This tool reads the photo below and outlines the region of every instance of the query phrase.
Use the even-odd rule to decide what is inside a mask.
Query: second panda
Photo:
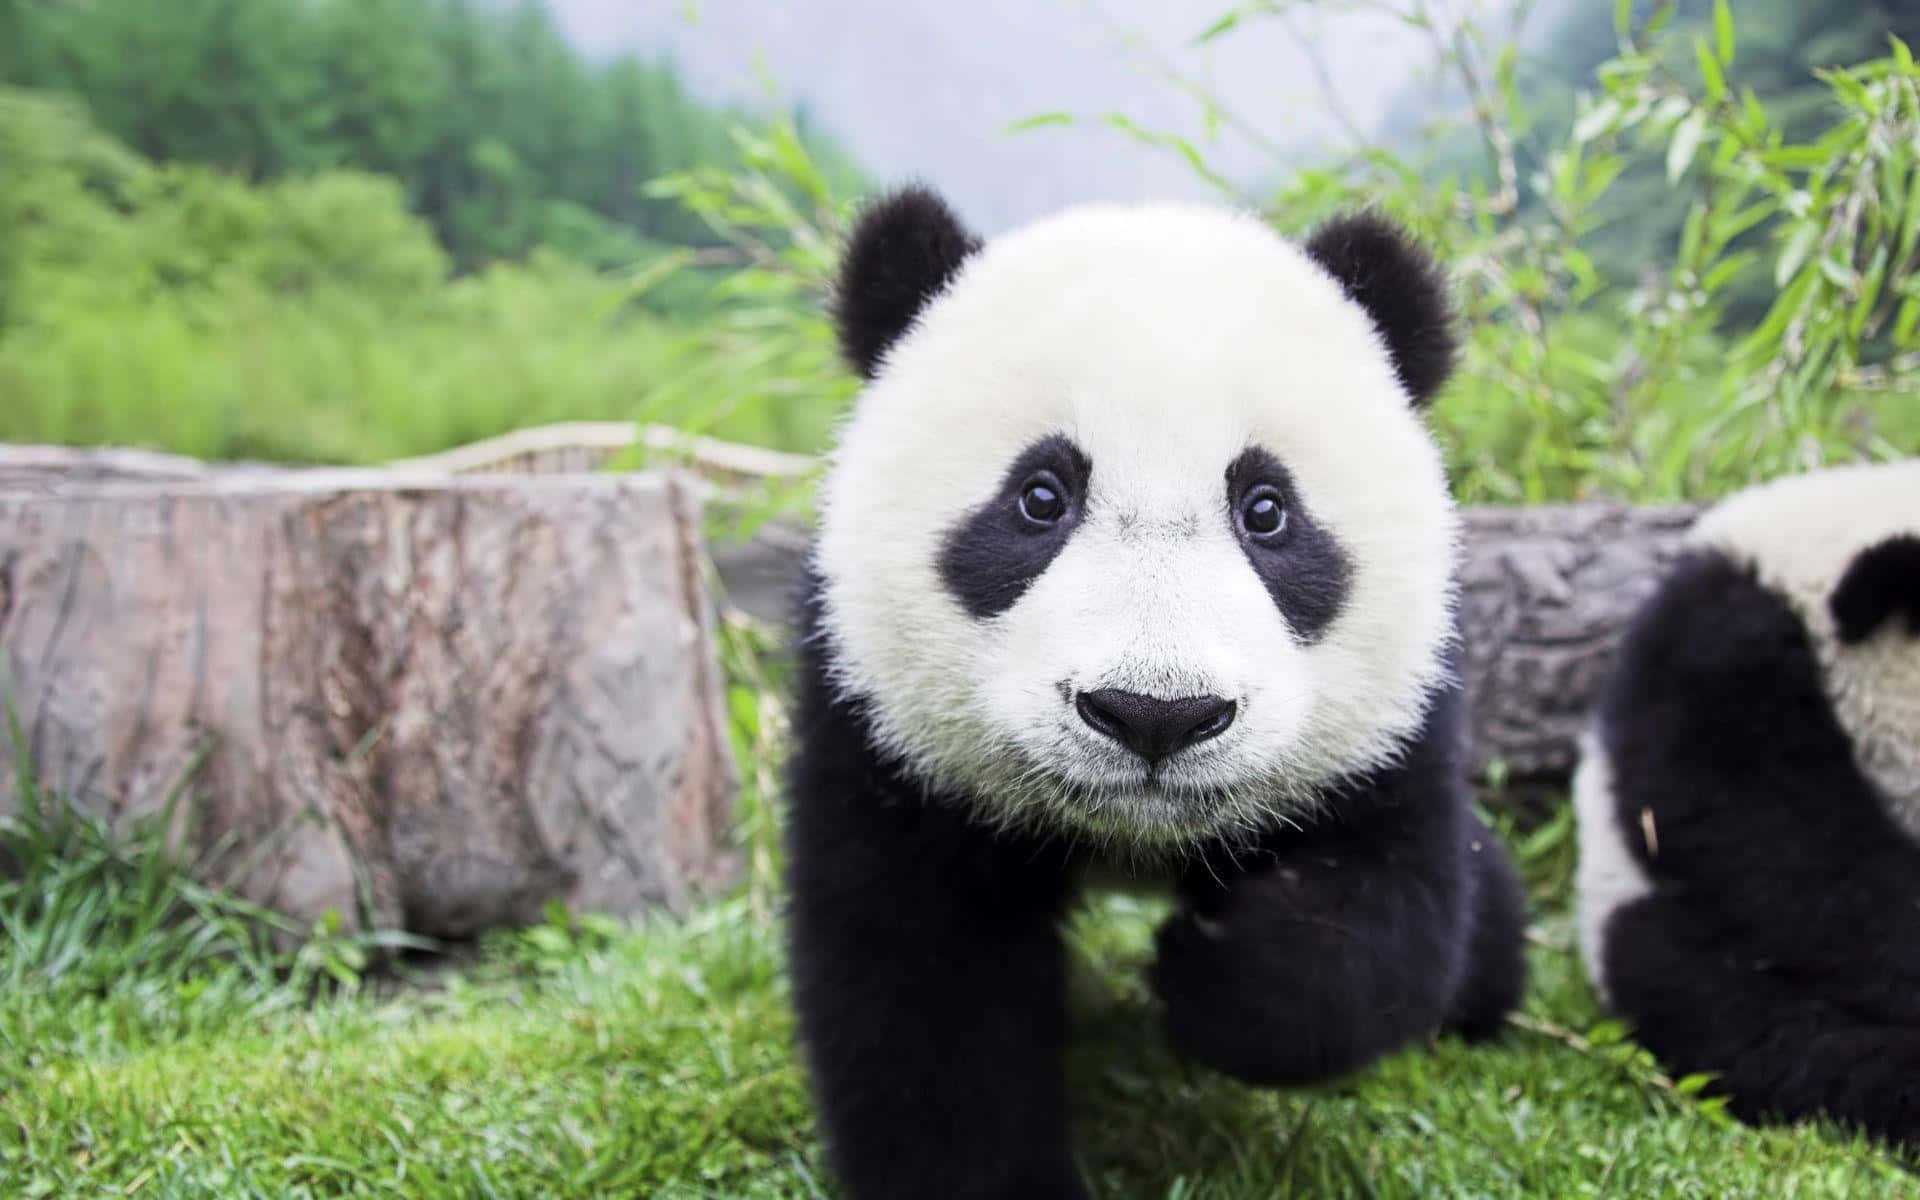
[[[1418,412],[1449,377],[1455,345],[1442,274],[1405,234],[1377,217],[1340,219],[1298,245],[1248,216],[1195,207],[1078,208],[982,243],[931,192],[911,188],[870,207],[857,225],[842,269],[837,312],[842,347],[868,382],[833,456],[804,604],[789,826],[790,959],[799,1026],[834,1169],[852,1197],[1079,1197],[1064,1084],[1063,913],[1090,876],[1166,881],[1181,901],[1159,935],[1153,977],[1173,1044],[1191,1058],[1254,1084],[1299,1085],[1341,1075],[1442,1029],[1479,1037],[1497,1030],[1522,989],[1522,898],[1509,860],[1468,808],[1454,623],[1457,520],[1440,456]]]
[[[1828,1117],[1888,1138],[1920,1146],[1920,460],[1824,469],[1759,485],[1718,504],[1695,523],[1686,552],[1636,615],[1622,643],[1574,784],[1580,831],[1579,903],[1582,946],[1590,976],[1609,1005],[1632,1022],[1638,1038],[1676,1074],[1709,1073],[1736,1115],[1755,1121]]]

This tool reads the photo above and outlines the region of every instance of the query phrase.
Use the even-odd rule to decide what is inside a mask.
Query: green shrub
[[[816,449],[846,388],[827,341],[789,338],[734,303],[745,280],[701,266],[687,252],[655,247],[631,270],[601,272],[554,251],[455,277],[428,225],[408,212],[401,188],[387,178],[341,170],[254,185],[200,166],[152,166],[95,132],[72,107],[27,94],[0,91],[0,440],[148,445],[208,457],[356,463],[424,453],[534,423],[580,419],[660,420],[739,441]],[[667,318],[643,302],[662,286],[719,308],[709,321]]]

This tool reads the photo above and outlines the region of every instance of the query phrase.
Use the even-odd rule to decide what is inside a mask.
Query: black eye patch
[[[1028,447],[1008,469],[996,494],[962,519],[945,535],[937,562],[945,586],[971,617],[983,620],[1008,610],[1054,560],[1082,519],[1093,464],[1083,451],[1064,435],[1053,435]]]
[[[1329,529],[1317,521],[1307,508],[1285,465],[1268,452],[1256,447],[1245,450],[1226,470],[1227,517],[1253,569],[1284,617],[1305,642],[1316,642],[1343,609],[1350,591],[1352,568],[1347,553]],[[1271,515],[1275,503],[1284,515],[1284,520]]]

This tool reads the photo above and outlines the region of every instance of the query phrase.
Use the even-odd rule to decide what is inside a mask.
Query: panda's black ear
[[[1920,636],[1920,537],[1898,534],[1863,551],[1852,560],[1830,597],[1829,606],[1842,642],[1850,645],[1865,640],[1895,614],[1903,615],[1909,632]]]
[[[1430,253],[1407,232],[1387,218],[1371,212],[1341,217],[1318,229],[1305,244],[1306,252],[1341,284],[1347,296],[1367,310],[1389,349],[1399,379],[1417,407],[1431,402],[1452,375],[1458,344],[1447,278]]]
[[[945,201],[930,189],[916,185],[902,188],[869,204],[858,218],[841,265],[835,290],[834,311],[842,353],[862,378],[873,379],[888,349],[906,332],[925,305],[951,280],[967,257],[979,249],[981,241],[964,227]]]

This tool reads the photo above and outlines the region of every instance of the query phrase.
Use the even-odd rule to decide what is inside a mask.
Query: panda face
[[[1852,744],[1858,764],[1887,801],[1891,817],[1920,840],[1920,459],[1899,462],[1834,468],[1785,478],[1740,494],[1701,518],[1690,537],[1753,570],[1759,582],[1783,598],[1805,627],[1834,716]]]
[[[878,740],[932,783],[970,796],[991,819],[1070,828],[1118,843],[1162,845],[1285,820],[1329,781],[1388,761],[1422,720],[1449,638],[1456,519],[1438,455],[1413,407],[1444,375],[1444,303],[1427,264],[1376,222],[1349,224],[1303,251],[1249,218],[1183,207],[1077,209],[979,247],[924,193],[907,216],[884,208],[857,232],[841,300],[842,338],[871,381],[843,432],[824,491],[817,562],[838,685],[864,702]],[[915,285],[889,273],[899,258],[945,245],[956,260]],[[1349,296],[1398,270],[1409,288],[1370,308]],[[909,295],[914,310],[893,329],[872,293]]]

